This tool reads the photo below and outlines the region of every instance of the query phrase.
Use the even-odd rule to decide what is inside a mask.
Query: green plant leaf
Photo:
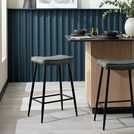
[[[103,7],[105,5],[111,5],[116,7],[119,8],[120,13],[126,14],[127,16],[131,16],[132,17],[133,16],[134,18],[134,0],[120,1],[122,0],[104,0],[100,3],[100,7]],[[113,12],[117,12],[117,10],[112,10],[112,12],[110,8],[108,11],[104,12],[103,17],[104,17]]]

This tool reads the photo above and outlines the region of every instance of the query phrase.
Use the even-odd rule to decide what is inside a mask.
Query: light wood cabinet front
[[[88,104],[92,107],[96,106],[95,105],[96,95],[97,93],[98,83],[100,75],[100,67],[96,64],[96,60],[99,59],[119,59],[130,58],[134,58],[134,48],[133,41],[125,41],[121,40],[115,41],[106,40],[104,41],[92,41],[86,42],[85,65],[85,75],[87,96]],[[111,71],[110,83],[109,88],[109,99],[110,101],[119,100],[125,100],[130,99],[128,77],[128,72],[126,71]],[[104,70],[104,75],[102,83],[101,97],[100,100],[103,101],[104,101],[104,97],[106,88],[106,78],[107,70]],[[118,103],[116,104],[111,104],[108,106],[117,107],[122,107],[130,105],[130,103]],[[134,84],[134,79],[133,81],[133,86]],[[134,74],[133,72],[133,76],[134,78]]]

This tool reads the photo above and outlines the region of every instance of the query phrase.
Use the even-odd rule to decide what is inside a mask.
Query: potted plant
[[[126,15],[127,19],[125,23],[125,31],[128,36],[133,37],[134,37],[134,0],[103,0],[100,5],[100,7],[103,7],[105,5],[110,5],[116,7],[114,8],[118,8],[113,10],[111,9],[110,9],[105,12],[104,11],[103,17],[107,16],[109,13],[115,12],[119,12]]]

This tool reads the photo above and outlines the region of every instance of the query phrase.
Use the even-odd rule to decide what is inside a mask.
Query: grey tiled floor
[[[58,103],[46,105],[46,107],[44,119],[44,123],[40,125],[40,111],[41,105],[35,102],[33,102],[32,108],[31,115],[28,119],[27,114],[27,110],[29,98],[29,95],[31,83],[9,83],[5,94],[0,104],[0,134],[104,134],[134,134],[134,120],[131,116],[131,114],[122,114],[108,115],[107,118],[106,131],[104,132],[100,129],[102,129],[102,115],[97,116],[97,120],[95,123],[93,120],[93,116],[90,112],[86,102],[86,95],[84,86],[84,82],[75,82],[76,95],[78,107],[79,115],[78,117],[75,117],[75,115],[72,101],[64,102],[64,111],[60,111],[60,103]],[[47,85],[47,93],[59,92],[58,88],[58,83],[56,82],[48,82]],[[40,95],[42,90],[42,83],[37,83],[35,89],[35,95]],[[69,91],[70,86],[68,82],[65,82],[63,88],[64,86],[64,93],[67,94],[71,94],[70,89]]]

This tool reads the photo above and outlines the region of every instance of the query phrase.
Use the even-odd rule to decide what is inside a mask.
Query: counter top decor
[[[119,8],[114,10],[106,10],[108,11],[104,12],[103,17],[107,16],[109,13],[116,12],[120,12],[122,14],[127,15],[125,16],[129,19],[126,20],[125,27],[125,31],[128,36],[133,37],[134,37],[134,0],[120,1],[122,0],[103,0],[103,1],[100,6],[101,7],[103,7],[105,5],[112,5],[116,8]],[[120,9],[121,10],[117,10],[119,9]]]

